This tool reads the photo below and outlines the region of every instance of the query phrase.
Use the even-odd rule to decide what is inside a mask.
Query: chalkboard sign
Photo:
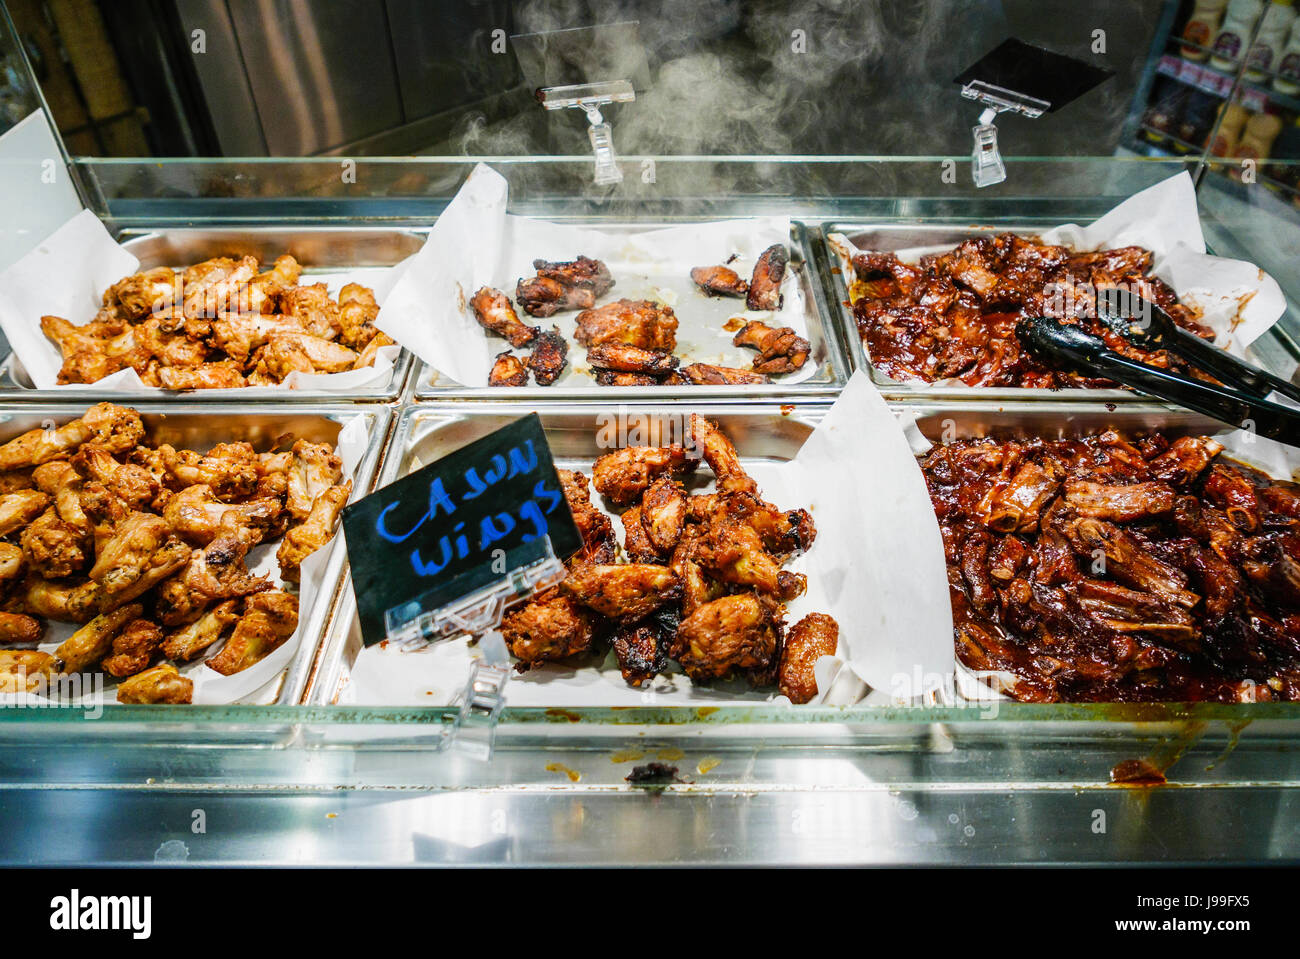
[[[582,542],[565,499],[539,417],[534,413],[467,445],[343,509],[342,518],[364,644],[370,645],[386,637],[385,614],[391,609],[414,603],[426,613],[505,579],[518,566],[544,554],[547,537],[555,557],[564,560],[578,550]]]

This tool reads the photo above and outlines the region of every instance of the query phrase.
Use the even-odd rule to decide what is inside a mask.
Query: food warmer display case
[[[1188,16],[1178,3],[1104,4],[1079,39],[1036,34],[1016,3],[960,63],[943,60],[908,97],[880,92],[897,132],[837,149],[787,128],[781,154],[762,149],[755,122],[737,128],[738,150],[685,151],[637,126],[636,111],[678,106],[684,94],[659,64],[650,91],[605,108],[619,152],[604,155],[596,121],[589,141],[581,111],[540,112],[541,124],[578,123],[547,150],[545,136],[513,154],[467,138],[461,155],[121,159],[68,154],[34,87],[15,93],[23,119],[4,134],[5,266],[17,262],[85,209],[141,266],[180,268],[214,257],[294,255],[310,274],[418,266],[427,240],[471,176],[500,178],[509,215],[615,239],[744,218],[771,218],[789,231],[790,279],[813,373],[787,385],[670,382],[599,388],[591,377],[501,390],[462,384],[410,350],[401,351],[388,378],[351,392],[322,389],[145,395],[38,387],[12,352],[0,370],[0,440],[68,423],[99,401],[137,408],[157,441],[204,448],[244,440],[271,456],[281,435],[342,445],[341,429],[361,416],[352,501],[525,415],[536,412],[558,468],[584,471],[613,447],[604,432],[634,424],[696,440],[705,420],[730,440],[739,463],[784,510],[809,506],[830,563],[808,550],[806,594],[838,612],[840,635],[905,653],[927,614],[875,606],[907,593],[907,570],[883,571],[932,545],[919,527],[910,546],[883,502],[900,447],[875,444],[906,421],[912,449],[985,438],[1052,441],[1100,433],[1162,431],[1167,440],[1221,432],[1214,420],[1132,391],[901,381],[873,365],[852,302],[863,293],[842,243],[879,254],[955,248],[964,241],[1092,223],[1144,191],[1183,176],[1193,194],[1207,253],[1253,264],[1276,281],[1280,316],[1243,355],[1287,380],[1300,360],[1300,216],[1288,198],[1233,156],[1138,149],[1124,111],[1143,111]],[[689,682],[674,665],[669,678],[628,687],[615,659],[557,666],[488,684],[495,649],[456,638],[411,652],[364,645],[341,535],[290,662],[267,685],[232,702],[50,706],[6,701],[0,711],[0,806],[8,823],[0,854],[7,863],[938,863],[1296,860],[1300,855],[1300,706],[1268,693],[1248,702],[1067,702],[964,695],[951,672],[913,697],[863,679],[868,670],[819,671],[816,701],[794,705],[769,684]],[[981,109],[949,81],[1000,39],[999,30],[1088,60],[1117,76],[1066,111],[1000,117],[1002,182],[979,186],[982,147],[969,141]],[[838,41],[815,19],[781,33],[790,56],[830,56]],[[861,103],[853,70],[818,70],[822,98]],[[1139,43],[1120,37],[1129,6],[1149,7]],[[1271,157],[1268,182],[1291,183],[1300,161]],[[685,288],[672,294],[684,328],[694,303]],[[726,78],[703,71],[688,80],[730,90]],[[587,251],[567,248],[529,253],[548,260]],[[871,68],[858,79],[876,91],[882,76]],[[843,597],[844,583],[863,583],[863,597]],[[926,134],[941,114],[950,136]],[[520,71],[534,70],[520,41]],[[459,232],[461,246],[490,240]]]

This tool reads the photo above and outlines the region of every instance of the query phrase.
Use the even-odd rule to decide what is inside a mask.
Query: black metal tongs
[[[1066,324],[1050,317],[1023,318],[1016,327],[1019,338],[1034,351],[1054,357],[1091,376],[1101,376],[1206,415],[1238,428],[1247,429],[1293,446],[1300,446],[1300,412],[1265,399],[1273,390],[1300,402],[1300,387],[1234,357],[1179,326],[1158,305],[1120,288],[1097,290],[1096,305],[1098,319],[1137,346],[1150,350],[1163,349],[1216,377],[1224,386],[1202,382],[1118,354],[1077,324]]]

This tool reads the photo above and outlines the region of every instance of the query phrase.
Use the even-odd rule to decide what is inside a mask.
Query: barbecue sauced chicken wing
[[[564,262],[549,262],[542,259],[535,259],[532,264],[538,276],[553,280],[571,287],[590,290],[596,297],[602,296],[614,286],[614,280],[607,266],[601,261],[579,255],[575,260]]]
[[[764,251],[756,262],[746,297],[747,309],[759,311],[775,311],[780,309],[783,303],[783,296],[780,292],[780,286],[784,278],[789,258],[787,248],[782,244],[775,244]]]
[[[772,328],[759,321],[749,321],[733,336],[733,345],[753,348],[759,352],[752,364],[756,372],[767,374],[789,373],[800,369],[808,358],[810,347],[808,340],[798,336],[791,327]]]
[[[818,694],[814,670],[817,660],[823,655],[834,656],[838,645],[839,626],[831,616],[811,612],[785,633],[778,674],[778,689],[795,704],[806,703]]]
[[[601,456],[593,465],[593,484],[598,492],[615,504],[627,504],[639,498],[657,477],[667,472],[693,469],[696,461],[690,459],[685,448],[679,445],[666,447],[629,447]]]
[[[710,267],[695,267],[690,272],[691,279],[709,296],[745,297],[749,290],[749,284],[728,266],[712,266]]]
[[[511,346],[516,348],[525,346],[532,342],[539,332],[537,328],[529,326],[520,321],[505,293],[489,287],[483,287],[476,292],[469,302],[477,321],[488,331],[507,340]]]
[[[597,308],[585,310],[576,317],[575,340],[588,349],[605,344],[623,344],[644,349],[671,353],[676,345],[677,318],[670,307],[649,301],[620,299]]]
[[[379,347],[393,342],[373,326],[379,310],[372,291],[355,283],[344,286],[336,303],[325,284],[299,285],[303,267],[291,256],[280,256],[269,270],[259,273],[256,258],[218,258],[193,265],[179,275],[164,267],[127,277],[104,293],[104,307],[94,321],[79,328],[58,317],[42,317],[42,331],[59,346],[64,361],[58,380],[64,383],[90,383],[123,369],[133,369],[145,385],[180,391],[280,384],[291,372],[329,373],[372,366]]]
[[[669,375],[677,368],[680,360],[666,351],[647,349],[622,343],[602,343],[587,350],[587,363],[595,369],[611,371],[617,373],[642,374],[657,378]]]
[[[766,374],[753,371],[722,367],[699,363],[694,363],[680,369],[680,374],[689,382],[696,385],[747,385],[768,383],[768,378]]]

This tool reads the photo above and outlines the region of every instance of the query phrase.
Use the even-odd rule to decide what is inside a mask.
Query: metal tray
[[[304,264],[303,277],[350,268],[392,266],[421,249],[425,237],[418,231],[371,228],[319,228],[248,227],[239,229],[171,228],[154,231],[130,229],[116,235],[120,244],[139,259],[141,271],[165,265],[176,269],[217,256],[254,256],[266,263],[287,252]],[[399,398],[415,363],[412,353],[401,351],[388,381],[349,391],[297,390],[249,387],[240,402],[265,403],[388,402]],[[88,405],[103,399],[121,399],[124,394],[95,390],[92,384],[77,392],[38,389],[1,335],[4,357],[0,362],[0,401],[84,402]],[[218,395],[216,391],[195,390],[180,394],[159,393],[139,402],[235,403],[230,394]]]
[[[806,403],[796,407],[767,401],[755,403],[658,404],[645,402],[621,406],[616,414],[577,403],[549,405],[538,410],[557,467],[580,470],[590,477],[592,462],[611,448],[600,446],[598,436],[616,417],[628,417],[629,428],[642,421],[631,417],[644,417],[660,424],[665,438],[686,425],[693,411],[715,419],[735,444],[743,463],[792,460],[829,407],[824,403]],[[386,485],[526,414],[528,410],[511,403],[446,404],[409,407],[398,419],[376,489]],[[348,576],[304,699],[309,706],[334,703],[362,646],[351,582]]]
[[[366,417],[369,440],[365,454],[355,472],[352,502],[371,490],[389,431],[391,412],[383,405],[294,406],[281,412],[240,406],[163,404],[155,403],[125,403],[140,413],[151,440],[201,452],[220,442],[246,441],[263,451],[287,433],[316,442],[335,442],[342,425],[356,416]],[[320,641],[337,601],[346,559],[344,549],[334,549],[327,568],[321,600],[304,614],[305,634],[298,650],[283,674],[243,701],[285,705],[299,702]],[[0,443],[30,430],[65,423],[80,416],[90,403],[0,405]]]
[[[823,250],[829,265],[832,290],[842,328],[841,332],[856,368],[864,369],[888,400],[906,401],[914,397],[936,397],[958,402],[997,400],[1031,400],[1112,403],[1151,402],[1145,395],[1122,389],[1063,389],[954,386],[892,379],[877,370],[872,363],[857,327],[850,303],[847,283],[838,255],[828,241],[832,233],[842,234],[859,249],[889,252],[919,247],[954,246],[970,238],[1008,233],[1035,237],[1056,223],[999,225],[912,224],[874,224],[827,222],[820,227]]]
[[[421,403],[455,399],[522,399],[546,401],[582,400],[653,400],[678,397],[699,401],[722,398],[787,396],[806,400],[835,394],[843,387],[851,368],[847,345],[826,302],[823,284],[815,274],[813,239],[803,223],[791,222],[790,264],[800,282],[805,304],[805,318],[811,350],[809,361],[819,365],[815,373],[800,383],[784,384],[778,379],[763,385],[611,387],[599,386],[590,375],[569,368],[557,383],[547,386],[469,388],[448,380],[427,364],[422,364],[415,377],[414,398]],[[639,233],[681,223],[606,223],[602,221],[575,221],[609,233]],[[545,325],[555,322],[572,345],[573,324],[578,312],[567,312],[542,320],[525,319]],[[754,355],[752,350],[727,345],[728,365],[748,368]],[[688,331],[692,321],[685,303],[676,308],[683,331]],[[689,354],[682,354],[683,363],[695,362]],[[602,300],[619,296],[617,287]],[[739,300],[717,300],[722,304],[734,304]]]

